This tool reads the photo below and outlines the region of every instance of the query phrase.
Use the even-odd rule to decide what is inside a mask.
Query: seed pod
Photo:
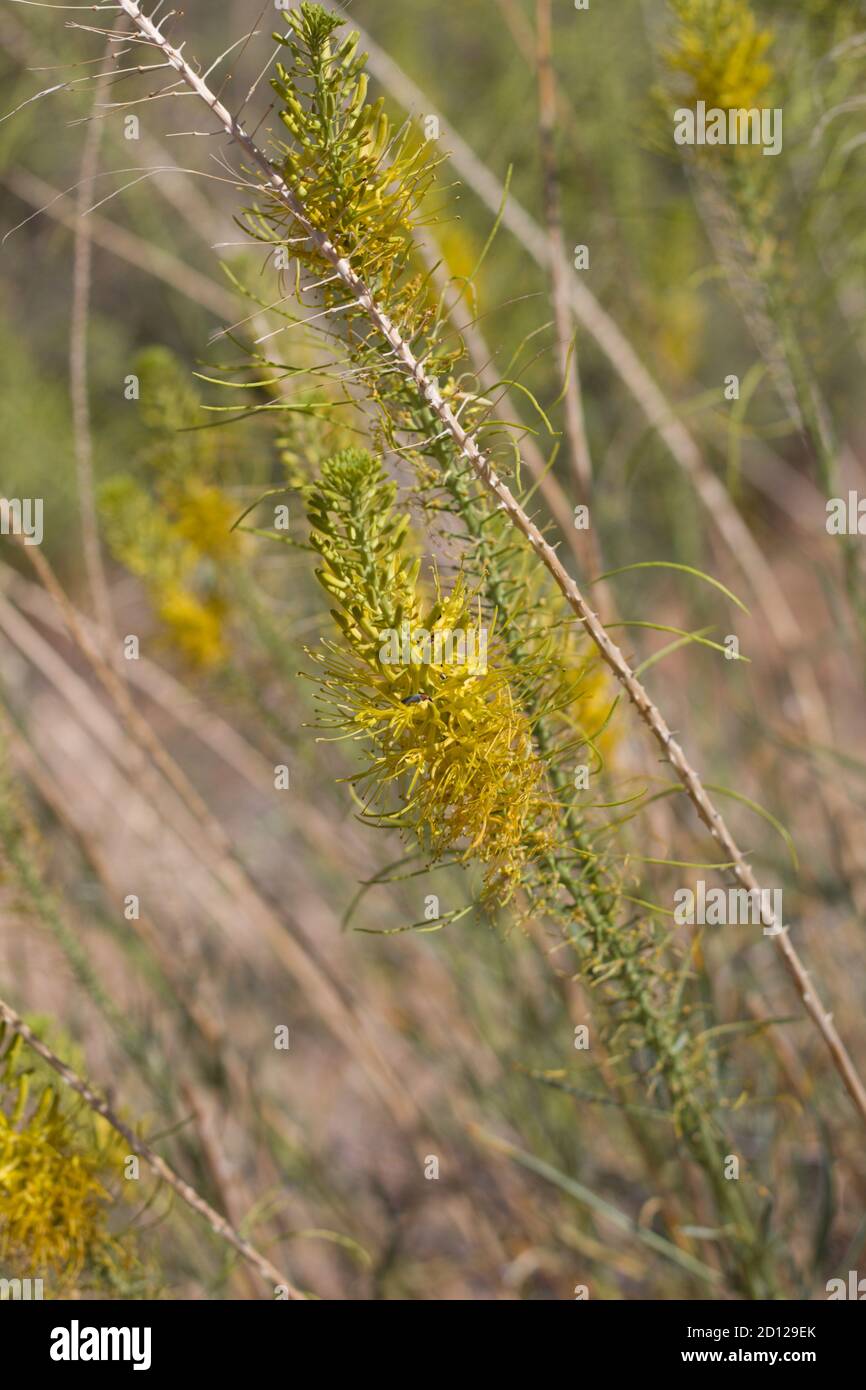
[[[344,67],[348,68],[351,64],[356,52],[360,36],[357,31],[351,31],[346,37],[338,55],[341,62]]]
[[[362,73],[358,81],[357,86],[348,108],[349,112],[353,112],[363,105],[366,99],[368,88],[368,78],[366,73]]]

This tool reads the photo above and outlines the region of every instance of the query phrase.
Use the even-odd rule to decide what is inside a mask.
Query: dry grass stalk
[[[146,241],[127,229],[98,214],[91,213],[86,220],[91,242],[146,274],[153,276],[222,319],[233,320],[237,310],[237,301],[230,292],[162,248]],[[75,229],[80,221],[79,215],[65,205],[64,194],[39,177],[24,169],[14,169],[3,173],[3,182],[13,194],[70,229]]]
[[[126,687],[83,631],[73,608],[39,548],[21,546],[63,616],[73,640],[113,702],[137,746],[149,757],[205,836],[211,872],[248,911],[270,943],[278,958],[318,1005],[329,1025],[351,1052],[364,1060],[368,1077],[400,1128],[413,1132],[421,1125],[420,1113],[370,1033],[362,1014],[344,987],[290,925],[283,921],[251,880],[226,833],[173,758],[166,751],[148,723],[133,705]]]
[[[269,192],[281,201],[304,231],[317,254],[329,265],[381,337],[466,462],[543,563],[658,744],[665,759],[671,764],[699,817],[725,855],[734,879],[742,889],[759,896],[761,925],[769,932],[806,1010],[824,1040],[834,1065],[866,1125],[866,1089],[827,1009],[823,1005],[790,938],[788,928],[778,923],[766,905],[758,880],[721,815],[660,712],[553,549],[481,451],[473,435],[464,428],[391,319],[374,300],[368,288],[324,233],[310,223],[300,201],[275,167],[180,52],[132,0],[119,0],[120,5],[144,39],[161,52],[167,63],[202,101],[260,172]],[[676,422],[664,427],[682,429]]]
[[[21,1035],[27,1045],[60,1076],[65,1083],[82,1098],[89,1107],[109,1123],[129,1144],[131,1153],[142,1157],[158,1177],[170,1187],[188,1207],[204,1218],[215,1234],[227,1241],[272,1288],[275,1296],[278,1290],[284,1290],[287,1299],[304,1300],[305,1296],[280,1270],[248,1241],[182,1178],[144,1141],[132,1130],[94,1090],[37,1037],[20,1016],[0,998],[0,1017],[17,1033]]]
[[[106,51],[107,64],[95,84],[93,110],[87,131],[77,187],[69,351],[69,370],[73,425],[73,438],[79,496],[83,549],[92,605],[105,643],[109,642],[112,629],[111,603],[99,535],[95,501],[93,447],[90,419],[88,357],[88,328],[93,252],[90,224],[86,216],[92,202],[98,169],[103,123],[96,115],[99,105],[105,98],[114,68],[112,42],[109,36]]]
[[[696,442],[612,315],[602,306],[580,277],[562,267],[570,311],[598,346],[695,491],[707,517],[754,592],[785,661],[785,668],[796,702],[798,719],[812,748],[831,747],[836,742],[826,700],[806,652],[804,632],[768,560]],[[494,216],[502,215],[502,223],[542,270],[550,272],[551,244],[543,229],[479,158],[458,132],[447,130],[448,157],[459,175]],[[832,779],[822,778],[820,792],[832,833],[840,840],[840,864],[859,914],[866,915],[866,857],[853,831],[847,806]],[[430,111],[430,99],[352,17],[352,22],[369,54],[370,70],[406,111]],[[503,5],[522,52],[531,64],[531,31],[513,4]],[[563,100],[553,75],[554,99]]]
[[[584,499],[589,500],[592,490],[592,463],[586,429],[576,348],[572,352],[573,320],[568,298],[568,281],[572,277],[567,273],[555,145],[556,119],[556,88],[552,60],[552,0],[536,0],[536,42],[539,103],[539,127],[552,294],[560,375],[563,381],[566,430],[573,467]]]

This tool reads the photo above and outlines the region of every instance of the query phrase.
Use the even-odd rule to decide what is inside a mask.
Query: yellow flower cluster
[[[61,1107],[58,1094],[46,1079],[20,1066],[21,1038],[17,1036],[6,1049],[0,1073],[0,1269],[12,1271],[13,1277],[51,1277],[55,1289],[74,1284],[84,1270],[91,1272],[123,1257],[105,1223],[111,1198],[102,1181],[107,1171],[121,1172],[122,1142],[104,1122],[89,1114],[79,1117]]]
[[[154,350],[143,355],[138,371],[142,393],[142,416],[151,436],[142,461],[153,482],[152,492],[127,473],[110,478],[100,490],[100,508],[107,541],[114,557],[144,582],[159,617],[173,643],[193,665],[209,669],[223,663],[229,655],[225,627],[229,608],[225,588],[225,575],[239,549],[239,535],[231,530],[238,508],[214,480],[215,458],[211,441],[189,427],[200,422],[200,402],[182,381],[170,354]]]
[[[158,504],[134,479],[123,476],[108,481],[100,491],[100,505],[105,531],[112,553],[131,572],[143,580],[160,619],[174,644],[194,666],[214,667],[227,658],[228,650],[224,634],[226,603],[219,590],[220,569],[237,538],[230,531],[238,509],[218,489],[191,482],[181,489],[170,487],[162,491]]]
[[[202,601],[180,583],[167,587],[157,598],[158,615],[170,635],[171,640],[193,666],[212,669],[228,658],[228,647],[224,633],[226,606],[217,597]]]
[[[678,22],[673,46],[665,54],[668,67],[681,77],[685,85],[681,93],[687,104],[704,100],[709,108],[735,109],[756,107],[773,75],[773,69],[764,57],[772,42],[772,32],[760,28],[748,0],[671,0]]]
[[[419,562],[407,552],[408,518],[395,513],[396,488],[369,454],[353,448],[329,460],[307,498],[312,543],[322,558],[318,579],[340,606],[332,612],[344,635],[343,642],[326,642],[313,656],[320,668],[320,683],[330,715],[328,726],[366,742],[367,767],[354,780],[363,793],[366,814],[377,823],[411,829],[434,857],[450,849],[487,865],[486,890],[504,900],[518,881],[521,867],[549,845],[551,809],[540,760],[533,748],[530,724],[515,698],[507,666],[459,577],[449,597],[443,597],[438,579],[428,605],[419,584]]]
[[[290,138],[273,142],[272,155],[304,207],[306,218],[325,232],[341,254],[351,258],[354,269],[406,330],[407,313],[427,309],[422,276],[407,273],[416,211],[430,190],[437,161],[435,141],[421,139],[412,121],[395,131],[384,109],[383,98],[367,103],[366,55],[358,53],[359,33],[338,34],[345,21],[319,5],[306,0],[286,13],[287,32],[273,34],[286,53],[286,63],[277,62],[271,84],[280,99],[279,118]],[[282,244],[320,282],[318,292],[325,303],[346,302],[345,291],[327,263],[307,244],[304,232],[279,198],[271,198],[264,209],[250,209],[247,224],[252,235],[270,243]]]

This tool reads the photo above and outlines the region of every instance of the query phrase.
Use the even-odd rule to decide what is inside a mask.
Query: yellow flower
[[[366,55],[358,53],[359,33],[337,34],[345,22],[317,4],[305,2],[285,14],[288,32],[273,35],[286,52],[287,63],[276,62],[271,84],[280,99],[279,118],[289,138],[274,142],[273,157],[280,163],[283,176],[302,201],[307,219],[326,232],[341,255],[350,256],[355,270],[378,297],[387,300],[391,314],[405,325],[405,315],[418,297],[421,282],[404,279],[417,210],[429,190],[438,158],[435,141],[422,140],[413,121],[394,131],[384,108],[384,98],[367,103]],[[299,226],[280,199],[270,196],[265,207],[248,211],[248,227],[253,236],[290,246],[292,255],[321,281],[321,296],[326,303],[341,302],[344,293],[326,261],[298,235]]]
[[[57,1092],[44,1076],[20,1065],[21,1038],[16,1037],[6,1049],[0,1073],[0,1267],[39,1277],[50,1275],[55,1289],[76,1283],[83,1271],[105,1270],[126,1258],[105,1224],[112,1199],[102,1180],[110,1171],[119,1175],[123,1146],[115,1132],[91,1122],[89,1111],[82,1115],[63,1109]]]
[[[309,490],[307,501],[314,546],[323,557],[318,579],[341,606],[332,612],[345,637],[342,643],[327,641],[314,656],[329,716],[328,727],[365,742],[366,768],[354,779],[364,795],[366,815],[379,824],[410,829],[434,857],[450,849],[487,865],[487,891],[505,899],[519,878],[521,867],[549,845],[551,808],[540,761],[533,747],[531,727],[515,697],[506,663],[479,611],[475,614],[461,578],[444,599],[437,579],[432,603],[426,604],[418,583],[419,564],[406,553],[407,518],[395,514],[396,489],[376,461],[360,450],[348,450],[325,463],[320,484]]]
[[[178,535],[201,554],[215,560],[222,560],[237,553],[238,535],[231,530],[238,513],[237,506],[220,488],[197,483],[193,480],[174,498],[175,528]]]
[[[231,601],[231,579],[243,548],[242,536],[232,528],[239,508],[217,480],[217,450],[208,432],[190,428],[201,416],[201,403],[170,355],[156,349],[143,355],[139,367],[143,384],[142,411],[149,438],[141,456],[150,490],[126,473],[110,477],[99,490],[99,504],[108,545],[116,559],[142,580],[172,642],[194,666],[213,667],[227,659],[229,650],[225,629]]]
[[[772,32],[759,27],[748,0],[672,0],[678,23],[674,44],[664,55],[669,68],[683,79],[681,94],[687,103],[706,102],[708,108],[737,109],[757,106],[773,75],[772,65],[765,61],[765,55],[772,42]]]
[[[215,596],[203,602],[181,584],[164,588],[158,602],[158,615],[166,626],[174,643],[193,664],[203,667],[214,667],[228,658],[228,648],[223,635],[225,605]]]

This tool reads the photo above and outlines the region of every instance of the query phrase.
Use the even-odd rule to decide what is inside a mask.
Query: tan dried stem
[[[562,222],[561,202],[555,145],[556,127],[556,87],[552,61],[552,0],[536,0],[536,45],[539,104],[539,129],[547,235],[550,249],[549,259],[558,359],[564,394],[565,423],[572,463],[583,499],[589,501],[592,489],[592,464],[586,428],[576,344],[571,348],[574,335],[573,315],[568,298],[568,280]]]
[[[99,162],[103,123],[97,116],[99,104],[104,100],[113,71],[112,40],[109,36],[106,53],[107,64],[95,85],[93,108],[86,134],[77,189],[69,349],[69,372],[73,427],[73,441],[77,478],[83,549],[91,601],[105,644],[109,641],[112,628],[112,609],[98,527],[94,480],[94,468],[89,399],[88,334],[93,256],[93,247],[87,213],[92,203]]]
[[[778,647],[783,654],[800,721],[810,747],[817,749],[832,747],[836,741],[827,702],[804,647],[804,635],[794,611],[767,558],[691,434],[612,316],[577,275],[571,275],[566,266],[568,302],[577,322],[592,337],[692,487],[707,516],[760,602]],[[511,233],[541,269],[549,271],[550,244],[542,228],[485,165],[458,132],[447,129],[448,158],[469,187]],[[818,787],[832,832],[840,838],[840,864],[860,916],[866,915],[866,865],[864,851],[852,829],[850,807],[832,778],[822,778]],[[431,104],[427,96],[352,17],[352,22],[369,54],[369,69],[405,110],[429,111]],[[531,64],[531,45],[519,42],[520,50]],[[514,22],[516,7],[507,5]]]
[[[161,247],[147,241],[126,228],[92,212],[87,219],[90,242],[145,273],[157,278],[192,301],[199,304],[223,320],[232,321],[237,313],[237,299],[232,293]],[[22,169],[8,170],[2,176],[3,182],[14,195],[70,229],[74,229],[81,223],[77,213],[67,205],[63,194],[38,176]]]
[[[188,1080],[182,1084],[183,1095],[192,1112],[199,1141],[208,1172],[226,1213],[235,1229],[241,1225],[244,1212],[251,1209],[252,1204],[239,1179],[239,1175],[227,1160],[222,1148],[213,1111],[203,1090]],[[256,1297],[256,1285],[250,1270],[244,1265],[235,1270],[235,1282],[242,1296]]]
[[[452,280],[442,262],[438,247],[422,229],[417,239],[419,249],[427,267],[433,284],[442,298],[446,312],[462,342],[482,391],[495,398],[508,420],[519,432],[521,454],[551,513],[579,564],[585,562],[573,523],[574,519],[571,505],[549,464],[521,418],[521,413],[512,395],[503,384],[485,336],[476,320],[466,320],[457,313],[458,304],[463,301],[448,296],[452,286]]]
[[[376,1041],[355,999],[320,957],[311,942],[304,941],[262,891],[252,881],[228,835],[174,759],[168,753],[131,700],[128,689],[85,632],[71,603],[39,548],[25,545],[13,536],[62,614],[70,635],[111,700],[136,746],[147,756],[203,834],[199,843],[207,849],[209,871],[236,899],[265,937],[279,960],[319,1008],[330,1029],[352,1055],[362,1062],[369,1081],[399,1128],[420,1139],[424,1120],[421,1108],[405,1088]]]
[[[52,1068],[70,1088],[78,1094],[92,1110],[108,1122],[129,1144],[131,1152],[143,1158],[158,1177],[172,1189],[184,1203],[204,1219],[215,1233],[230,1244],[257,1272],[273,1290],[284,1289],[290,1300],[305,1300],[305,1295],[292,1284],[271,1261],[264,1256],[182,1178],[143,1140],[134,1132],[94,1090],[37,1037],[25,1022],[4,1000],[0,999],[0,1018],[23,1038],[28,1047]]]
[[[0,727],[5,731],[15,767],[30,780],[39,795],[57,819],[79,844],[82,854],[105,889],[110,901],[114,901],[114,889],[110,868],[100,847],[73,817],[53,778],[46,770],[29,745],[17,732],[0,707]],[[127,923],[154,958],[177,1006],[199,1033],[204,1044],[211,1051],[218,1049],[221,1041],[219,1029],[208,1013],[200,1008],[188,981],[179,981],[174,955],[164,947],[159,931],[147,915],[143,913]],[[15,610],[0,599],[0,629],[8,640],[15,641]]]
[[[665,759],[671,764],[698,815],[724,853],[734,880],[760,902],[760,923],[771,937],[807,1012],[823,1038],[833,1062],[865,1125],[866,1121],[866,1089],[828,1011],[822,1003],[784,925],[778,923],[766,904],[759,882],[728,827],[658,709],[547,540],[526,513],[480,449],[473,435],[465,429],[388,314],[376,302],[367,286],[324,233],[311,224],[299,199],[260,149],[177,48],[172,45],[133,0],[117,0],[142,35],[156,48],[259,170],[268,193],[280,200],[304,231],[312,248],[334,271],[453,442],[457,451],[539,557],[656,741]]]

